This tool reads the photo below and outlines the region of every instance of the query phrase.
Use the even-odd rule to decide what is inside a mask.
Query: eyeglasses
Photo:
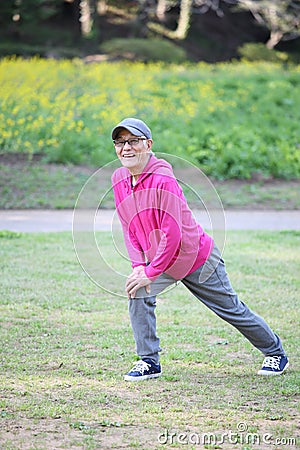
[[[138,145],[139,141],[142,140],[146,140],[146,138],[131,138],[127,140],[114,140],[114,146],[119,149],[123,148],[127,142],[130,146],[134,146]]]

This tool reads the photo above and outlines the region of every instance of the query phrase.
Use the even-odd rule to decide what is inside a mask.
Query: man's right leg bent
[[[149,285],[150,289],[150,293],[146,292],[145,288],[140,288],[137,292],[135,298],[129,299],[129,313],[138,356],[142,359],[151,359],[155,364],[159,364],[159,352],[161,351],[159,338],[157,337],[156,330],[156,318],[155,314],[156,302],[156,295],[158,294],[168,287],[176,282],[173,278],[166,274],[162,274],[154,281]]]
[[[151,296],[149,297],[141,297],[129,299],[129,313],[134,337],[136,345],[136,349],[137,353],[141,359],[151,359],[155,364],[159,364],[159,351],[161,351],[160,345],[160,341],[156,333],[156,318],[155,314],[156,302],[156,296]]]

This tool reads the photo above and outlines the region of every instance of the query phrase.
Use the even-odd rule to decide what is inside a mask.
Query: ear
[[[153,142],[152,139],[147,139],[146,143],[148,151],[149,149],[149,152],[152,148],[152,146]]]

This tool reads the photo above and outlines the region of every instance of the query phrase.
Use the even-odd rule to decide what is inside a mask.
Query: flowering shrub
[[[43,153],[48,161],[102,165],[115,158],[110,132],[114,125],[126,116],[134,116],[145,120],[153,130],[154,150],[173,154],[189,159],[198,164],[209,175],[219,178],[250,178],[255,171],[270,176],[289,178],[300,176],[300,65],[287,68],[272,63],[231,63],[212,65],[202,63],[175,65],[133,63],[129,62],[86,64],[80,60],[60,61],[36,59],[24,60],[15,58],[0,60],[0,152]]]

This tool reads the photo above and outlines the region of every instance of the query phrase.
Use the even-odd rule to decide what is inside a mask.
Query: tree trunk
[[[82,0],[80,3],[80,12],[81,32],[84,38],[85,37],[89,36],[92,30],[93,25],[92,10],[90,0]]]
[[[283,33],[280,31],[272,31],[271,29],[270,37],[266,44],[266,47],[269,49],[273,49],[281,40],[283,36]]]
[[[98,0],[97,3],[97,12],[100,16],[104,16],[106,14],[107,10],[107,1],[105,0]]]
[[[167,0],[158,0],[156,10],[156,17],[157,17],[159,21],[164,22],[166,18],[166,14]]]
[[[190,24],[192,0],[182,0],[181,2],[180,13],[178,21],[178,25],[177,28],[174,33],[174,37],[182,40],[186,38]]]

